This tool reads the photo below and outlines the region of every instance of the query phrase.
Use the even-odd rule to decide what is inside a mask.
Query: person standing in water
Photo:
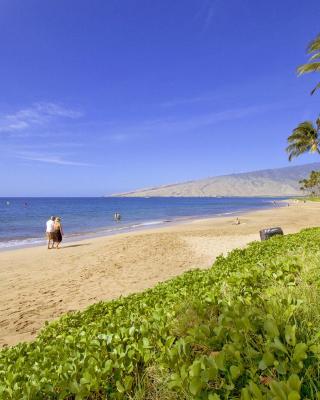
[[[121,214],[117,212],[114,214],[114,220],[116,221],[120,221],[121,219]]]

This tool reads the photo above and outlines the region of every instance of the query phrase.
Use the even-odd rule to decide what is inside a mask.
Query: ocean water
[[[188,219],[236,214],[246,211],[273,207],[274,200],[279,202],[279,198],[230,198],[226,197],[220,198],[101,198],[0,198],[0,249],[5,249],[45,243],[45,222],[53,215],[62,217],[62,221],[65,234],[64,240],[74,240],[89,236],[94,236],[111,234],[148,227],[158,226]],[[122,216],[121,221],[117,222],[112,219],[115,212],[119,212]]]

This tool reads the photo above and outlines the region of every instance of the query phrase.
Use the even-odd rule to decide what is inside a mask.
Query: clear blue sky
[[[305,47],[319,32],[320,0],[272,0],[268,1],[246,0],[163,0],[159,1],[141,0],[2,0],[0,4],[0,196],[93,196],[229,173],[285,166],[289,164],[284,150],[287,136],[296,125],[306,119],[315,119],[319,111],[320,93],[310,96],[310,91],[320,79],[319,74],[297,78],[295,68],[307,60]],[[318,156],[304,156],[290,164],[295,165],[320,160]]]

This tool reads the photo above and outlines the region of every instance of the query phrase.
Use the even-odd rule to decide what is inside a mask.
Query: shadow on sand
[[[81,244],[77,244],[64,246],[60,247],[60,249],[73,248],[77,247],[86,246],[90,245],[90,243],[85,243]]]

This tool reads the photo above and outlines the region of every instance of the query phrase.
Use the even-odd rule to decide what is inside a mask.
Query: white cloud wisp
[[[64,155],[58,154],[47,154],[28,152],[19,152],[15,154],[15,157],[23,160],[30,161],[60,165],[69,166],[73,166],[88,167],[95,166],[94,164],[88,163],[69,160],[64,158]]]
[[[44,125],[57,119],[65,118],[72,119],[80,118],[83,114],[81,112],[70,109],[54,103],[46,102],[41,102],[39,103],[35,103],[30,107],[22,109],[14,113],[5,115],[0,115],[0,132],[9,133],[18,133],[26,130],[29,128],[33,128]]]

